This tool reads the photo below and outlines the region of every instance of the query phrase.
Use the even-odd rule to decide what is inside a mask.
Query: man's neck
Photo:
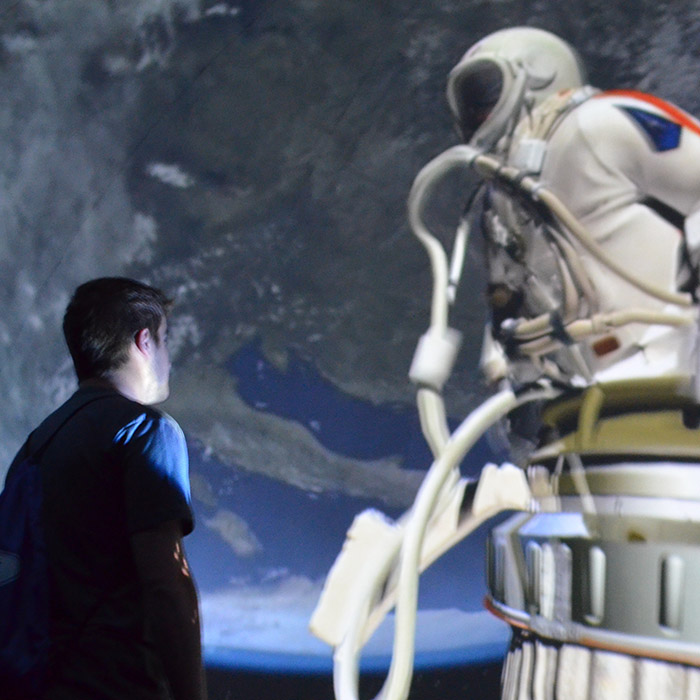
[[[95,377],[89,378],[80,382],[80,387],[108,389],[114,391],[131,400],[140,403],[145,403],[137,389],[133,386],[133,382],[129,382],[127,378],[120,376],[118,372],[106,377]]]

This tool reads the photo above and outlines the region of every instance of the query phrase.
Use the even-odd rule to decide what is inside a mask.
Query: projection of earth
[[[635,2],[594,2],[514,1],[337,1],[63,0],[59,3],[20,0],[0,6],[0,228],[0,382],[5,404],[0,428],[0,463],[5,467],[31,427],[72,392],[75,383],[59,329],[67,297],[80,282],[101,275],[128,275],[162,287],[178,300],[170,330],[174,368],[171,398],[164,407],[181,423],[189,441],[197,530],[186,542],[200,590],[207,659],[236,668],[330,670],[330,650],[305,631],[309,616],[354,515],[369,506],[396,516],[409,506],[430,460],[419,429],[407,372],[417,339],[427,326],[431,280],[427,258],[406,225],[405,200],[414,176],[429,159],[456,142],[443,94],[446,74],[470,44],[486,33],[508,25],[529,24],[556,31],[580,50],[595,86],[643,88],[700,114],[696,47],[700,10],[688,3]],[[507,629],[484,611],[484,528],[437,563],[422,579],[417,648],[419,667],[499,660],[507,645]],[[445,397],[454,424],[489,394],[476,369],[485,316],[478,244],[471,249],[452,324],[465,332],[465,343]],[[451,231],[470,183],[454,183],[433,212],[438,228]],[[506,458],[503,439],[493,432],[467,458],[463,471],[476,476],[485,461]],[[382,628],[367,648],[366,668],[384,667],[390,650],[391,628]]]

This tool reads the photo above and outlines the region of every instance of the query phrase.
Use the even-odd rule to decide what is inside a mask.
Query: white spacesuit
[[[687,700],[700,697],[700,377],[697,294],[700,251],[700,126],[692,117],[660,99],[630,91],[601,92],[587,85],[577,53],[557,36],[533,28],[513,28],[491,34],[471,48],[450,74],[446,96],[465,143],[439,155],[418,173],[409,197],[409,222],[430,258],[434,281],[430,328],[419,342],[409,375],[417,387],[421,427],[435,458],[411,509],[396,523],[373,511],[359,514],[329,575],[311,624],[312,632],[335,647],[335,689],[338,700],[358,700],[358,657],[363,645],[391,607],[396,606],[394,656],[380,700],[406,700],[410,685],[419,572],[485,520],[504,509],[521,511],[492,530],[488,553],[489,609],[511,625],[514,634],[503,677],[503,700],[640,700],[651,696]],[[449,433],[441,393],[457,353],[460,333],[448,323],[471,229],[478,218],[484,232],[492,320],[485,337],[481,368],[499,390]],[[460,477],[459,463],[480,435],[527,402],[541,408],[518,467],[486,465],[476,485]],[[428,229],[421,214],[433,188],[455,166],[476,170],[484,181],[458,225],[450,264],[442,244]]]
[[[468,143],[521,173],[510,181],[532,176],[538,182],[527,197],[508,185],[494,188],[485,197],[483,219],[489,269],[489,291],[493,323],[483,362],[486,370],[497,366],[492,378],[507,376],[517,382],[547,376],[583,391],[545,405],[539,444],[526,459],[532,470],[544,466],[557,480],[550,496],[539,498],[539,515],[519,515],[494,530],[489,547],[490,608],[513,626],[514,637],[504,676],[503,698],[692,698],[700,693],[700,629],[695,622],[700,554],[692,543],[700,540],[700,514],[694,485],[698,478],[698,380],[697,272],[700,253],[700,124],[680,109],[658,98],[631,91],[600,92],[586,85],[578,58],[570,47],[553,35],[525,27],[494,33],[471,48],[449,75],[448,99],[457,124]],[[570,221],[537,206],[537,187],[547,188],[572,216]],[[491,362],[494,352],[504,355],[503,363]]]
[[[574,51],[557,37],[537,29],[515,28],[494,33],[472,47],[448,76],[448,101],[462,135],[476,148],[498,155],[504,163],[533,176],[559,198],[604,254],[635,278],[631,281],[616,274],[576,240],[568,248],[560,233],[529,203],[498,190],[489,195],[485,216],[495,339],[508,343],[510,323],[553,313],[559,336],[549,338],[571,344],[563,330],[573,320],[634,309],[658,312],[680,310],[665,298],[655,297],[633,282],[642,281],[663,292],[696,291],[695,271],[700,248],[697,214],[700,210],[700,125],[685,112],[655,97],[629,91],[599,92],[586,85],[582,67]],[[653,324],[624,324],[592,334],[576,346],[576,353],[558,353],[557,364],[566,376],[581,374],[584,379],[657,375],[663,368],[656,360],[649,362],[649,347],[660,347],[667,373],[688,360],[688,333],[666,332]],[[553,345],[540,342],[535,356],[546,355]],[[600,372],[627,359],[617,371]],[[516,342],[509,349],[515,352],[523,342]]]

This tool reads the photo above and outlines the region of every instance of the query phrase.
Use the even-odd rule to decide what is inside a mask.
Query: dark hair
[[[157,341],[159,326],[172,306],[172,301],[159,290],[134,280],[126,278],[99,278],[80,285],[76,290],[66,310],[63,321],[63,331],[79,381],[90,378],[101,377],[124,364],[128,357],[128,348],[138,332],[143,329],[148,329]]]

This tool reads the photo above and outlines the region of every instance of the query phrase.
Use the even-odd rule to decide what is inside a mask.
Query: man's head
[[[110,379],[129,362],[134,349],[140,350],[145,340],[151,343],[143,348],[150,353],[148,357],[155,381],[164,382],[164,396],[159,396],[157,400],[163,400],[167,395],[167,375],[169,371],[169,362],[165,348],[166,318],[173,303],[159,290],[128,278],[100,278],[85,283],[77,288],[64,315],[63,330],[79,381],[91,379]]]

